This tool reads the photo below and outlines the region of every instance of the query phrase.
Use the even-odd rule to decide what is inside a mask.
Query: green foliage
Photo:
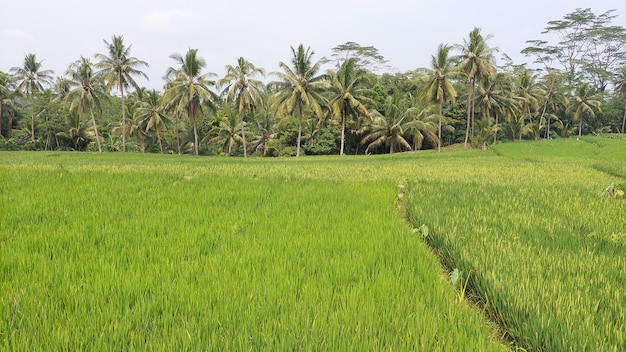
[[[336,154],[338,151],[338,144],[336,140],[336,136],[333,134],[331,129],[327,128],[321,128],[315,137],[313,142],[305,144],[303,148],[307,155],[325,155]]]

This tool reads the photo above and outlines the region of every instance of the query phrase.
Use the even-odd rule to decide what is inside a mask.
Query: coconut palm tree
[[[375,104],[372,98],[366,96],[372,91],[368,88],[369,80],[364,71],[358,68],[356,58],[349,58],[342,63],[336,73],[329,71],[328,74],[331,80],[329,92],[332,96],[329,102],[331,108],[334,116],[340,116],[341,120],[341,136],[340,155],[344,155],[345,136],[346,120],[348,116],[355,115],[359,115],[364,117],[371,121],[372,118],[366,106]]]
[[[221,109],[217,113],[215,118],[217,125],[212,129],[210,134],[202,141],[208,144],[217,143],[221,145],[222,151],[226,150],[228,156],[232,155],[233,148],[237,142],[241,142],[243,140],[242,136],[238,134],[240,129],[240,125],[242,122],[237,112],[227,105],[223,105]]]
[[[423,108],[416,106],[410,108],[405,112],[412,120],[406,124],[407,135],[411,136],[413,140],[413,149],[417,150],[421,149],[424,140],[429,139],[434,146],[435,142],[439,146],[441,145],[440,134],[437,132],[443,129],[453,133],[454,129],[449,123],[451,119],[442,116],[441,114],[437,113],[438,105],[429,104],[429,105]]]
[[[265,156],[267,155],[268,147],[268,142],[272,139],[276,138],[276,121],[274,117],[266,108],[257,113],[254,120],[255,124],[255,128],[253,142],[252,142],[254,151],[262,151],[262,155]]]
[[[12,118],[15,108],[14,92],[13,77],[5,73],[0,71],[0,136],[2,136],[2,126],[3,118],[6,117],[8,122],[7,136],[10,137],[11,133],[12,125]]]
[[[542,100],[546,96],[546,92],[541,87],[541,86],[537,80],[537,75],[529,69],[523,68],[518,74],[518,83],[515,90],[515,94],[519,100],[521,111],[521,117],[523,120],[528,119],[529,124],[533,124],[533,116],[538,115]],[[521,139],[521,133],[520,135],[520,141]]]
[[[440,44],[438,47],[437,54],[431,56],[431,74],[430,83],[426,91],[426,98],[430,101],[437,102],[439,106],[438,142],[438,150],[440,153],[441,147],[441,139],[442,121],[445,117],[443,115],[443,104],[447,101],[455,102],[457,95],[458,95],[450,79],[453,74],[453,67],[454,61],[448,56],[451,49],[449,45]]]
[[[308,108],[313,111],[320,121],[325,117],[322,106],[326,104],[326,100],[323,94],[329,87],[328,79],[328,75],[324,74],[317,75],[321,65],[321,60],[313,64],[312,57],[314,53],[310,48],[304,49],[304,45],[300,44],[297,49],[291,47],[292,54],[291,67],[283,62],[279,62],[279,66],[284,72],[275,74],[281,79],[270,83],[273,91],[275,91],[273,98],[278,113],[282,115],[286,114],[291,115],[297,111],[298,117],[298,125],[297,148],[296,157],[300,156],[301,146],[303,113],[304,108]]]
[[[594,118],[596,111],[601,111],[601,96],[596,90],[594,86],[586,82],[580,85],[576,90],[571,100],[570,111],[572,113],[573,121],[579,123],[578,131],[578,135],[582,136],[582,128],[584,117]]]
[[[457,67],[459,71],[463,72],[466,77],[468,86],[467,105],[467,119],[466,132],[464,144],[466,149],[470,132],[470,128],[473,124],[474,112],[474,90],[477,79],[481,76],[495,74],[495,61],[494,54],[499,49],[488,47],[487,42],[492,36],[483,37],[480,28],[476,27],[469,33],[469,40],[464,40],[464,45],[456,45],[462,52],[456,59],[458,63]]]
[[[395,94],[386,98],[382,113],[375,111],[373,113],[373,121],[370,125],[366,127],[367,133],[361,141],[361,145],[367,143],[366,154],[372,149],[384,145],[389,146],[389,153],[392,154],[397,150],[403,150],[401,149],[412,150],[411,145],[407,139],[408,135],[408,130],[412,127],[411,124],[413,120],[411,115],[414,111],[409,109],[401,99],[400,94]]]
[[[198,142],[197,115],[198,111],[202,111],[202,103],[206,104],[214,108],[213,101],[217,99],[217,95],[208,88],[215,85],[215,82],[207,79],[215,74],[202,72],[206,67],[206,61],[197,55],[197,49],[189,49],[184,57],[179,54],[172,54],[170,57],[181,67],[177,68],[169,67],[166,74],[168,82],[164,93],[162,99],[166,109],[172,109],[176,115],[185,110],[193,126],[195,155],[199,155]]]
[[[476,102],[479,110],[483,111],[483,119],[488,122],[495,114],[495,121],[492,125],[496,127],[493,131],[494,143],[497,143],[497,133],[499,129],[500,116],[506,115],[508,111],[514,111],[517,107],[517,100],[511,96],[511,86],[510,77],[504,73],[499,73],[495,75],[489,75],[483,76],[479,79],[476,91]],[[481,122],[481,128],[485,126],[485,122]]]
[[[100,109],[100,101],[98,97],[99,93],[96,91],[97,83],[94,67],[88,59],[81,57],[81,59],[71,64],[66,74],[68,77],[68,83],[71,89],[66,95],[66,99],[70,104],[70,110],[75,112],[79,116],[87,111],[89,112],[91,119],[96,141],[98,146],[98,150],[101,154],[102,149],[94,113],[94,110]]]
[[[263,104],[262,94],[264,87],[262,82],[254,78],[256,76],[265,76],[264,69],[256,67],[241,56],[237,61],[237,66],[227,65],[226,68],[227,73],[219,82],[219,86],[225,86],[222,94],[226,96],[226,101],[236,106],[239,116],[241,128],[241,136],[243,147],[244,158],[247,157],[247,147],[245,135],[245,125],[243,117],[246,110],[253,114],[258,106]]]
[[[146,133],[154,129],[159,147],[161,155],[164,153],[162,139],[162,134],[167,131],[167,126],[171,123],[169,118],[166,115],[163,107],[160,103],[161,95],[154,89],[147,92],[142,99],[137,102],[135,110],[135,115],[145,123],[145,131]]]
[[[14,74],[16,79],[18,82],[17,89],[25,94],[25,95],[30,96],[36,91],[41,91],[44,89],[44,85],[51,85],[53,78],[54,71],[50,70],[42,70],[42,61],[37,61],[35,54],[30,53],[25,56],[23,64],[23,67],[14,67],[10,69],[10,72]]]
[[[104,83],[104,93],[109,94],[114,85],[121,94],[122,114],[122,151],[126,152],[126,125],[125,90],[131,86],[137,89],[138,85],[132,76],[139,76],[148,79],[147,75],[138,68],[143,67],[149,67],[148,63],[137,59],[137,58],[130,56],[130,52],[132,45],[126,46],[123,42],[123,37],[114,35],[110,43],[105,40],[103,40],[108,50],[108,54],[96,54],[94,58],[101,60],[94,65],[99,69],[100,77]]]
[[[544,138],[550,138],[552,133],[551,129],[552,121],[556,121],[559,120],[558,113],[560,111],[565,111],[567,108],[567,99],[563,91],[563,84],[564,76],[553,71],[551,71],[543,77],[542,88],[546,93],[540,119],[540,122],[546,121],[546,129]]]
[[[51,85],[52,83],[54,71],[42,69],[42,61],[37,61],[35,54],[30,53],[25,55],[24,61],[22,67],[14,67],[10,69],[10,72],[14,74],[16,79],[18,82],[17,89],[25,94],[29,99],[33,99],[33,93],[44,90],[44,85]],[[35,121],[34,123],[35,115],[34,112],[31,116],[31,128],[30,132],[32,141],[35,141]]]

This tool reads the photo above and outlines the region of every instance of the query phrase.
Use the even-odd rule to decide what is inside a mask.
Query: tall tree
[[[495,119],[493,133],[494,143],[497,143],[497,134],[501,116],[503,116],[509,112],[515,112],[517,106],[515,98],[512,97],[510,79],[508,75],[504,73],[499,73],[495,75],[483,76],[479,81],[477,87],[477,93],[476,98],[478,107],[483,113],[483,121],[481,127],[484,128],[486,123],[485,121],[489,122],[495,113]]]
[[[618,80],[616,86],[619,97],[620,96],[626,101],[626,68],[622,68],[619,72]],[[621,133],[626,133],[626,103],[625,105]]]
[[[25,95],[30,96],[36,91],[41,91],[44,89],[44,85],[51,85],[52,83],[54,71],[50,70],[42,70],[42,61],[37,61],[35,54],[29,53],[31,54],[26,54],[22,67],[14,67],[10,69],[10,72],[14,74],[18,84],[17,89],[24,93]]]
[[[458,63],[458,69],[465,74],[468,86],[467,103],[467,118],[466,133],[464,143],[465,148],[467,148],[467,144],[470,133],[470,127],[473,123],[474,111],[474,91],[477,79],[481,76],[495,74],[495,59],[494,54],[499,49],[489,47],[487,42],[492,36],[483,37],[480,28],[476,27],[469,33],[469,40],[464,40],[463,46],[456,46],[461,50],[461,54],[457,57]]]
[[[281,73],[276,73],[281,80],[272,82],[271,85],[275,93],[273,97],[279,113],[292,115],[297,110],[298,118],[298,125],[297,148],[296,156],[299,157],[301,152],[303,109],[307,108],[311,109],[321,122],[324,117],[322,106],[327,102],[323,94],[329,86],[327,74],[318,74],[321,65],[320,61],[313,63],[312,58],[314,52],[309,48],[305,49],[301,43],[297,49],[291,47],[292,54],[291,67],[283,62],[279,62],[279,67],[284,71]]]
[[[344,62],[349,59],[353,59],[358,68],[370,71],[379,71],[388,61],[379,53],[378,49],[373,46],[362,46],[358,43],[350,41],[332,48],[333,53],[332,56],[335,60],[337,69]]]
[[[449,45],[439,44],[436,55],[431,55],[431,74],[430,83],[426,91],[428,101],[437,102],[439,106],[438,141],[438,151],[441,151],[441,140],[442,120],[445,118],[443,114],[443,104],[447,101],[455,102],[457,95],[458,95],[451,81],[454,61],[449,56],[451,48]]]
[[[545,121],[546,127],[544,138],[550,138],[552,133],[551,129],[552,121],[558,121],[559,119],[558,113],[567,109],[567,99],[564,93],[563,76],[556,71],[553,70],[548,72],[543,78],[542,83],[542,89],[546,92],[543,100],[544,100],[540,121]]]
[[[531,125],[533,122],[533,116],[538,115],[538,112],[541,105],[541,100],[547,94],[541,87],[537,79],[536,73],[523,67],[518,70],[517,85],[515,92],[521,107],[520,112],[523,126],[526,117]],[[519,137],[521,141],[521,133]]]
[[[166,75],[169,81],[162,98],[166,107],[171,108],[178,114],[182,111],[186,111],[193,126],[195,155],[199,155],[198,142],[197,115],[198,111],[202,111],[202,103],[214,107],[213,100],[217,98],[215,94],[208,88],[215,85],[215,82],[208,79],[214,73],[205,73],[201,72],[206,68],[206,61],[197,55],[197,49],[189,49],[184,58],[179,54],[174,54],[170,56],[180,67],[178,68],[169,67]]]
[[[336,73],[329,71],[328,75],[331,79],[330,94],[332,94],[329,104],[334,115],[341,117],[341,132],[340,155],[344,155],[345,136],[346,120],[349,115],[362,115],[371,121],[371,116],[366,106],[367,104],[374,105],[374,100],[367,96],[371,90],[368,87],[369,81],[363,70],[358,69],[356,59],[350,58],[342,63]]]
[[[409,131],[420,126],[414,122],[415,116],[419,113],[418,109],[410,107],[406,100],[401,97],[398,92],[393,95],[386,98],[382,113],[377,111],[373,112],[373,121],[370,125],[366,127],[367,133],[361,141],[361,145],[367,143],[366,154],[372,149],[384,145],[389,147],[389,153],[392,154],[396,151],[401,151],[402,149],[411,150],[412,148],[409,142]],[[433,125],[432,131],[434,131],[437,125]],[[422,135],[420,133],[417,138]]]
[[[10,72],[14,74],[18,82],[17,89],[25,94],[29,99],[33,99],[35,92],[44,90],[44,85],[51,85],[52,83],[54,71],[42,69],[42,61],[38,61],[35,54],[30,53],[25,55],[24,61],[22,67],[14,67],[10,69]],[[35,114],[31,113],[31,140],[35,141]]]
[[[269,141],[277,137],[276,128],[276,122],[274,116],[266,109],[262,109],[255,117],[255,127],[253,142],[253,147],[254,151],[262,151],[262,155],[265,156],[267,155]]]
[[[139,76],[148,79],[147,75],[138,68],[149,67],[148,63],[137,59],[137,58],[130,56],[130,52],[132,45],[126,46],[123,41],[123,37],[114,35],[110,43],[104,40],[108,53],[106,54],[96,54],[95,57],[100,61],[95,64],[96,68],[100,69],[99,73],[104,83],[104,93],[109,94],[114,85],[121,94],[122,112],[122,150],[126,153],[126,125],[125,90],[131,86],[137,89],[138,85],[132,76]]]
[[[237,60],[237,66],[226,65],[226,76],[219,81],[220,86],[225,86],[224,90],[222,94],[226,94],[226,101],[236,106],[239,116],[241,128],[241,137],[243,145],[244,158],[247,157],[247,148],[245,134],[245,125],[243,117],[246,110],[253,114],[258,106],[263,104],[262,94],[264,87],[262,82],[253,77],[260,76],[265,77],[265,70],[257,67],[242,57]]]
[[[5,73],[0,71],[0,136],[2,136],[2,128],[3,118],[6,117],[7,119],[7,137],[11,137],[12,122],[12,118],[14,111],[15,107],[14,94],[13,77]]]
[[[144,98],[138,101],[135,109],[135,113],[139,118],[145,122],[145,132],[152,130],[155,132],[161,155],[164,154],[162,138],[162,134],[167,131],[167,126],[171,123],[169,119],[166,115],[163,107],[160,103],[161,95],[154,89],[145,93]]]
[[[71,64],[67,72],[68,80],[71,89],[66,96],[66,100],[70,102],[70,110],[75,111],[78,116],[88,111],[90,115],[99,152],[102,152],[101,144],[94,113],[96,109],[100,110],[100,101],[98,97],[99,93],[96,91],[97,85],[97,81],[93,64],[87,59],[81,56],[81,59]]]
[[[579,8],[558,20],[549,21],[543,33],[557,38],[557,43],[552,43],[545,40],[534,40],[526,41],[532,45],[524,49],[521,53],[537,56],[537,62],[541,62],[550,71],[558,66],[567,77],[570,89],[574,87],[576,82],[584,78],[593,81],[597,90],[602,92],[606,89],[611,77],[619,67],[623,66],[626,61],[626,29],[612,24],[616,16],[613,9],[599,15],[594,14],[589,8],[583,9]]]
[[[236,143],[242,141],[242,136],[238,134],[240,130],[240,125],[242,122],[237,111],[233,110],[230,105],[223,105],[222,108],[217,111],[214,124],[217,124],[211,130],[210,134],[205,137],[205,142],[208,144],[217,143],[221,145],[222,151],[226,150],[227,156],[231,156]]]
[[[580,85],[576,90],[571,103],[570,108],[574,121],[579,123],[578,134],[580,137],[582,134],[583,121],[585,117],[594,118],[596,111],[600,111],[601,107],[601,96],[596,91],[595,87],[585,82]]]

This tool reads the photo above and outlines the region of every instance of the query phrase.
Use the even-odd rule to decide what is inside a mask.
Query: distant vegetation
[[[484,148],[499,141],[535,140],[604,133],[624,133],[626,126],[626,29],[615,24],[617,15],[611,10],[598,15],[587,9],[577,9],[560,19],[548,22],[540,39],[531,38],[523,52],[532,61],[531,65],[514,63],[504,54],[503,65],[496,66],[497,46],[492,46],[491,37],[475,27],[459,44],[441,44],[431,56],[431,66],[402,73],[382,73],[386,61],[376,48],[349,42],[336,46],[330,58],[316,57],[313,50],[303,45],[292,47],[292,55],[279,63],[280,72],[269,73],[242,57],[226,67],[223,74],[212,74],[218,67],[208,67],[197,49],[171,55],[172,65],[165,73],[162,90],[149,90],[136,84],[148,62],[132,56],[131,46],[119,34],[104,42],[103,52],[80,58],[69,64],[66,72],[56,73],[43,67],[44,61],[31,52],[8,72],[0,72],[0,150],[23,150],[128,151],[206,155],[261,156],[392,153],[399,151],[436,148],[461,143],[466,147]]]

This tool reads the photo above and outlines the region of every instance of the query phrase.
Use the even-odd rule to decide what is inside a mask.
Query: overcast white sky
[[[168,57],[173,53],[183,54],[190,48],[196,48],[207,63],[207,71],[223,75],[225,65],[232,64],[241,56],[269,72],[278,70],[278,62],[290,60],[290,47],[301,43],[315,51],[315,60],[332,54],[332,48],[350,40],[365,46],[374,46],[389,61],[389,65],[402,72],[428,66],[430,58],[440,43],[461,44],[475,26],[480,27],[484,35],[491,34],[490,45],[509,55],[517,64],[532,60],[519,54],[529,39],[545,39],[541,34],[548,21],[560,19],[577,8],[590,8],[597,15],[614,8],[618,16],[614,24],[626,27],[626,14],[622,0],[536,0],[514,1],[474,0],[469,1],[377,0],[251,0],[167,1],[161,0],[53,1],[14,0],[3,2],[0,26],[0,71],[8,72],[11,67],[22,65],[25,54],[34,53],[46,69],[53,69],[57,75],[63,75],[69,64],[83,56],[93,58],[95,53],[107,53],[102,39],[109,41],[113,35],[123,35],[126,45],[132,44],[132,55],[151,64],[144,71],[151,79],[140,83],[150,88],[162,89],[165,70],[175,63]]]

